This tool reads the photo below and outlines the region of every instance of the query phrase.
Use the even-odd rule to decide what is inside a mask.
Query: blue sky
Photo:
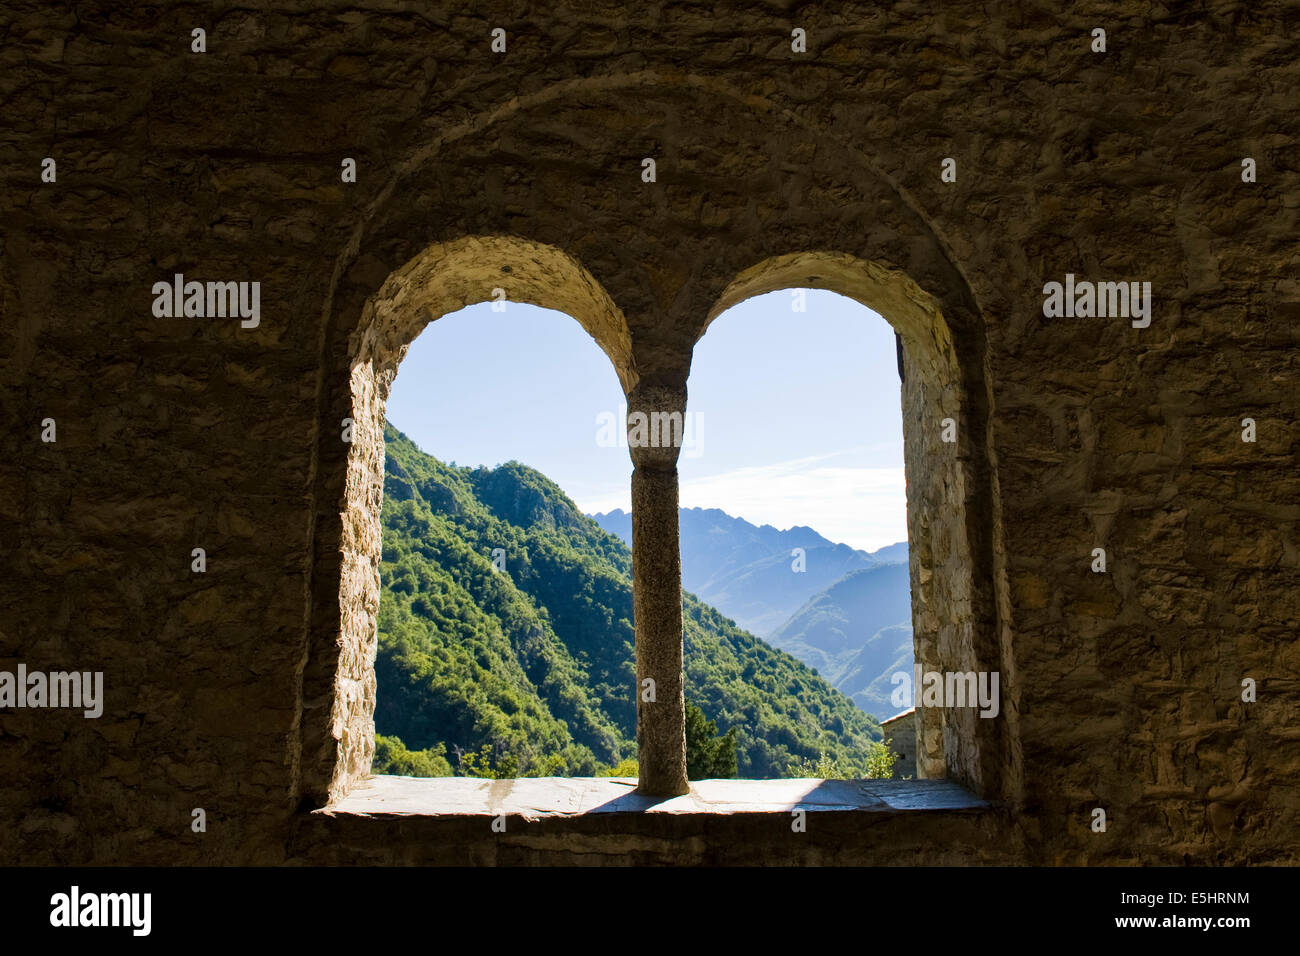
[[[792,289],[747,299],[719,317],[696,346],[688,385],[690,424],[679,464],[682,506],[719,508],[758,524],[811,526],[828,538],[870,551],[906,538],[901,411],[893,331],[883,319],[856,302],[830,292],[806,290],[804,312],[794,312]],[[400,367],[387,408],[388,419],[428,453],[460,465],[496,465],[515,458],[552,478],[586,513],[629,507],[630,460],[623,436],[615,447],[598,440],[611,432],[600,423],[625,414],[623,395],[609,360],[576,321],[562,313],[510,302],[501,313],[482,302],[436,320],[415,340]]]

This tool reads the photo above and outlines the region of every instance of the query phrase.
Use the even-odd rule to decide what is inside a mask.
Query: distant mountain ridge
[[[684,508],[679,511],[683,587],[733,619],[742,628],[764,638],[780,629],[807,601],[851,572],[885,564],[908,563],[906,541],[870,553],[831,541],[808,526],[796,526],[783,531],[769,525],[758,526],[718,509]],[[591,517],[604,529],[631,544],[631,514],[618,509]],[[795,548],[803,549],[803,571],[794,571]]]
[[[892,564],[854,571],[809,601],[769,639],[771,643],[803,660],[866,711],[884,720],[900,710],[889,699],[895,688],[889,678],[898,671],[912,674],[914,651],[908,566]]]
[[[895,686],[889,679],[896,671],[912,672],[913,647],[907,542],[899,542],[870,553],[831,541],[806,525],[782,531],[769,525],[758,526],[718,509],[683,508],[679,513],[683,586],[751,632],[799,658],[870,714],[888,718],[898,709],[889,700]],[[631,544],[631,515],[618,509],[592,516],[601,527]],[[803,549],[803,571],[794,571],[795,548]]]

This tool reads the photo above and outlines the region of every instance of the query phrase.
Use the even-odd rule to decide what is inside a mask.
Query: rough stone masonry
[[[51,708],[0,708],[0,863],[129,863],[749,861],[1127,863],[1295,863],[1300,861],[1300,572],[1298,160],[1300,23],[1282,0],[1204,5],[913,3],[462,3],[75,4],[10,0],[0,8],[0,530],[0,670],[103,672],[102,716]],[[864,828],[848,817],[805,837],[747,822],[561,820],[496,836],[474,823],[352,821],[326,841],[316,809],[351,792],[368,772],[372,751],[383,404],[405,347],[428,321],[495,293],[565,311],[591,333],[616,368],[632,408],[658,394],[688,407],[691,349],[714,316],[752,294],[792,287],[831,288],[881,312],[901,336],[914,632],[925,670],[1000,674],[998,717],[945,706],[915,712],[918,775],[952,779],[994,804],[981,814]],[[637,462],[637,615],[644,668],[676,668],[676,456],[646,449]],[[1145,324],[1096,308],[1046,315],[1045,285],[1140,283]],[[657,785],[680,789],[672,711],[642,719]],[[219,283],[225,317],[201,303],[155,310],[155,282]],[[681,692],[670,672],[658,684],[665,707]]]

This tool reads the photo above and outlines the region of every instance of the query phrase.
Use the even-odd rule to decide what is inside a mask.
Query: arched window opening
[[[854,300],[823,289],[792,288],[760,294],[738,303],[717,318],[695,346],[689,382],[688,437],[680,456],[682,585],[757,639],[735,662],[743,671],[769,645],[798,659],[784,685],[770,685],[740,710],[725,710],[715,701],[705,701],[710,716],[743,730],[762,706],[787,714],[791,731],[779,740],[744,741],[742,776],[841,777],[915,776],[904,731],[895,743],[904,756],[901,765],[884,750],[880,722],[909,709],[914,660],[898,349],[895,332],[880,316]],[[696,621],[687,608],[686,671],[723,666],[692,645]]]
[[[505,300],[471,306],[432,322],[405,354],[388,399],[382,520],[383,543],[376,665],[375,774],[504,778],[635,773],[634,637],[629,555],[584,516],[583,509],[628,498],[631,464],[627,454],[606,454],[597,419],[607,419],[610,435],[623,394],[608,359],[569,315]]]
[[[370,773],[375,754],[376,662],[378,650],[378,618],[381,608],[382,514],[385,486],[386,406],[399,365],[413,340],[432,322],[475,303],[540,306],[571,316],[600,348],[623,394],[637,386],[626,320],[603,288],[574,258],[555,248],[515,236],[468,237],[428,247],[395,271],[364,301],[356,324],[344,330],[349,367],[348,381],[326,388],[322,420],[338,415],[339,432],[326,427],[316,445],[324,495],[318,523],[315,563],[323,593],[315,607],[312,625],[313,644],[303,669],[302,789],[320,802],[334,802]],[[443,769],[434,739],[392,744],[398,758],[411,761],[422,770]],[[500,772],[495,735],[502,727],[490,719],[476,729],[488,744],[490,772]],[[420,663],[416,648],[409,656],[419,677],[433,679],[435,665],[449,660],[430,654]],[[545,645],[545,629],[528,635],[524,653]],[[490,670],[491,654],[471,654],[476,667]],[[456,396],[450,404],[458,408],[477,399],[473,394]],[[398,478],[393,484],[394,496],[412,491]],[[337,521],[329,512],[331,493],[338,495]],[[438,602],[427,596],[421,610],[437,611]],[[484,387],[490,387],[491,362],[484,366]],[[458,507],[456,495],[444,496],[447,507]],[[500,718],[513,704],[503,696]],[[482,767],[482,747],[474,751],[477,766]],[[458,485],[446,472],[446,484]]]
[[[917,778],[950,778],[981,792],[994,781],[1005,777],[1018,715],[1014,707],[1002,707],[1002,695],[1012,684],[1015,676],[1003,674],[1008,650],[995,623],[990,515],[997,520],[983,445],[988,418],[978,337],[971,337],[970,312],[965,303],[954,301],[962,333],[955,335],[937,301],[902,272],[840,252],[809,251],[766,258],[736,275],[711,307],[696,341],[721,314],[744,300],[782,290],[821,289],[852,299],[885,319],[896,333],[895,366],[887,376],[900,383],[907,508],[908,571],[911,588],[914,672],[899,680],[900,704],[913,703],[911,719],[887,728],[901,751],[914,742]],[[987,707],[980,701],[980,687],[993,697]]]
[[[323,588],[338,582],[335,618],[324,604],[312,629],[321,642],[304,666],[303,787],[334,800],[371,771],[496,777],[560,775],[633,777],[642,797],[685,794],[689,777],[883,776],[869,768],[879,727],[810,667],[695,596],[695,562],[687,555],[691,585],[683,592],[680,572],[679,462],[689,477],[699,446],[719,439],[687,403],[689,353],[674,365],[653,352],[641,381],[626,320],[600,284],[569,255],[525,240],[496,237],[434,245],[396,271],[366,302],[346,342],[351,363],[346,395],[324,399],[343,418],[343,448],[323,437],[317,446],[326,487],[341,488],[339,524],[324,515],[315,558]],[[969,377],[934,301],[902,275],[845,255],[818,253],[778,257],[738,274],[708,312],[696,339],[729,307],[771,292],[827,289],[880,312],[900,335],[896,347],[871,350],[902,388],[907,531],[888,544],[855,539],[875,565],[894,564],[906,539],[916,664],[962,674],[991,659],[984,575],[975,571],[968,499],[986,492],[974,436],[984,420],[981,404],[962,405]],[[541,307],[565,328],[582,327],[603,356],[581,335],[587,369],[503,331],[481,349],[488,361],[456,356],[460,387],[423,403],[459,417],[429,424],[430,439],[413,442],[385,421],[399,362],[431,321],[453,331],[474,305],[481,309]],[[970,714],[941,704],[915,713],[916,775],[975,783],[1001,741]],[[449,421],[469,439],[498,427],[465,425],[475,402],[542,464],[532,467],[511,447],[458,453],[444,449]],[[491,377],[505,357],[545,372],[528,390],[501,401]],[[630,486],[583,487],[582,460],[602,456]],[[778,435],[782,411],[767,406],[759,432]],[[448,374],[404,367],[417,386],[448,378]],[[578,410],[547,412],[539,397],[578,401]],[[608,391],[587,395],[584,384],[599,377]],[[670,448],[646,439],[668,427]],[[376,662],[385,688],[376,711]],[[839,681],[847,664],[827,661]],[[564,488],[542,469],[563,473]]]

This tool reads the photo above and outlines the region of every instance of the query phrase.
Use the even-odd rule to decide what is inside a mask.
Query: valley
[[[385,428],[386,447],[376,712],[376,773],[500,776],[635,774],[635,717],[631,554],[625,542],[582,513],[552,481],[515,461],[493,468],[457,468],[426,454],[390,425]],[[800,767],[828,759],[845,775],[864,775],[881,738],[879,723],[800,659],[743,629],[687,589],[683,601],[687,709],[699,707],[697,756],[730,734],[737,776],[761,778],[801,775]]]

